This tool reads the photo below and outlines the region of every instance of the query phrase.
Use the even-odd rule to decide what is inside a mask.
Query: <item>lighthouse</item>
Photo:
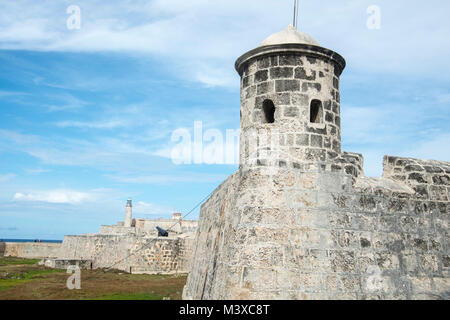
[[[128,198],[126,206],[126,211],[124,225],[126,227],[131,227],[132,225],[132,200]]]

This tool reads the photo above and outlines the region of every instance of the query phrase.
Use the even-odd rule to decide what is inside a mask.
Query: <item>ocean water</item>
[[[35,239],[1,239],[0,237],[0,242],[20,242],[18,243],[25,242],[35,242]],[[47,243],[62,243],[62,240],[47,240],[39,239],[40,242]]]

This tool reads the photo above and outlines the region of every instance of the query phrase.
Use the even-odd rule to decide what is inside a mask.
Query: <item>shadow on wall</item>
[[[5,252],[5,246],[6,248],[5,242],[0,241],[0,257],[3,257]]]

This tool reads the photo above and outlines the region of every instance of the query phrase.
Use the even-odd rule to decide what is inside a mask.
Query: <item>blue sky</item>
[[[171,136],[175,129],[186,128],[192,132],[195,121],[202,121],[204,129],[239,129],[239,79],[234,69],[235,59],[290,23],[293,1],[268,0],[226,1],[191,0],[121,1],[1,1],[0,7],[0,238],[30,238],[61,239],[66,234],[96,232],[101,224],[112,224],[123,219],[126,198],[133,197],[135,216],[148,218],[167,217],[174,211],[186,213],[236,169],[236,165],[174,165],[170,158]],[[323,46],[338,52],[348,61],[341,80],[342,138],[344,150],[364,153],[366,175],[381,176],[384,154],[450,161],[450,108],[449,22],[450,2],[433,0],[413,4],[409,1],[303,1],[300,13],[300,29],[310,34]],[[381,9],[381,30],[369,30],[366,26],[368,7],[374,3]],[[66,8],[75,4],[81,8],[81,29],[68,30]],[[191,217],[198,218],[198,209]]]

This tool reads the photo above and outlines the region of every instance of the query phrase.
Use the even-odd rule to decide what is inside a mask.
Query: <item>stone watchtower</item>
[[[450,274],[447,225],[450,217],[449,186],[450,163],[386,157],[383,178],[364,177],[362,154],[341,152],[341,128],[339,78],[345,66],[345,60],[338,54],[321,46],[312,38],[290,26],[284,30],[269,37],[257,48],[246,53],[237,60],[236,69],[241,77],[240,169],[219,186],[201,208],[190,271],[183,293],[183,299],[371,299],[448,298],[448,281]]]
[[[132,200],[128,198],[126,206],[126,211],[124,225],[126,227],[132,227]]]
[[[269,37],[257,48],[246,53],[237,60],[235,67],[241,77],[241,147],[240,164],[244,167],[256,165],[278,166],[293,165],[305,161],[324,161],[337,158],[341,151],[340,108],[339,78],[345,66],[345,61],[339,54],[321,47],[313,38],[304,33],[297,31],[292,25],[284,30]]]

